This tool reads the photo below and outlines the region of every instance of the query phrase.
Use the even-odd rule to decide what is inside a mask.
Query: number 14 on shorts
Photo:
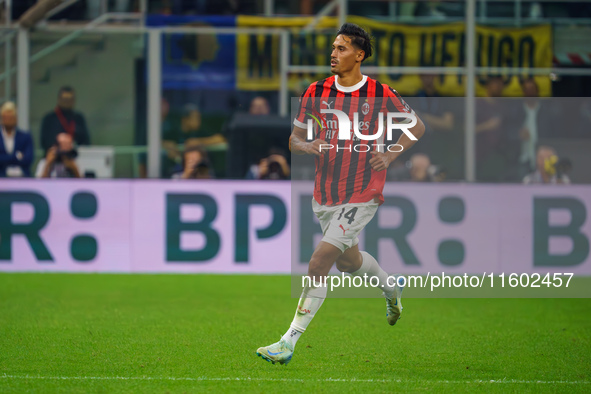
[[[348,219],[348,224],[354,223],[353,222],[356,214],[358,210],[358,207],[354,207],[345,213],[346,208],[344,207],[343,207],[337,219],[338,220],[342,220],[340,219],[344,216],[345,219]]]

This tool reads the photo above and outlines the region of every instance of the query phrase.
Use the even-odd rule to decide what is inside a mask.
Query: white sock
[[[388,285],[388,275],[379,265],[375,258],[368,253],[364,251],[360,251],[362,258],[362,264],[359,270],[356,271],[350,274],[356,276],[363,276],[365,273],[369,277],[373,276],[378,278],[379,282],[379,287],[382,291],[388,295],[390,295],[395,292],[395,286],[393,287]],[[391,279],[391,285],[395,282]]]
[[[294,348],[301,335],[306,329],[309,324],[312,320],[326,298],[327,292],[327,287],[325,286],[313,287],[305,287],[300,298],[296,312],[293,320],[288,331],[281,337]]]
[[[295,348],[295,346],[297,342],[303,333],[303,332],[297,330],[297,329],[290,325],[290,327],[286,333],[282,336],[282,339],[291,344],[292,348]]]

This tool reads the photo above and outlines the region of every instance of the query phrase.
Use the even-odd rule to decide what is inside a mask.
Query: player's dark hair
[[[70,86],[63,86],[59,89],[58,93],[58,97],[61,97],[62,93],[74,93],[74,89]]]
[[[522,78],[520,79],[520,83],[522,87],[527,83],[531,83],[535,85],[537,89],[538,88],[539,88],[536,80],[532,77],[528,77],[526,78]]]
[[[363,50],[365,52],[363,61],[372,55],[373,50],[372,37],[364,29],[357,25],[352,23],[346,23],[342,25],[336,35],[344,35],[352,38],[352,44],[355,48]]]
[[[504,82],[504,77],[500,74],[488,74],[486,83],[499,80],[503,82]]]
[[[208,164],[209,160],[207,152],[205,149],[198,145],[194,145],[186,148],[183,153],[181,161],[181,165],[183,170],[185,169],[186,161],[185,163],[185,158],[188,153],[197,152],[201,153],[202,161],[201,163],[205,163]]]

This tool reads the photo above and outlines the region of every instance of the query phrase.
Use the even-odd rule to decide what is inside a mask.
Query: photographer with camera
[[[259,164],[253,164],[250,168],[246,176],[247,179],[284,180],[290,179],[290,168],[283,150],[279,148],[271,148],[269,151],[269,156],[260,160]]]
[[[37,178],[80,178],[80,172],[76,162],[77,152],[74,148],[72,135],[65,133],[59,133],[56,138],[56,144],[49,148],[45,158],[39,161],[37,168],[36,175]]]
[[[395,167],[387,174],[387,180],[405,182],[441,182],[445,180],[447,173],[445,168],[443,167],[432,164],[429,156],[423,153],[414,153],[404,165]]]
[[[559,159],[554,149],[548,146],[541,146],[537,148],[536,161],[536,171],[524,177],[523,182],[525,184],[570,184],[570,179],[567,174],[572,169],[572,163],[567,159]]]
[[[215,177],[208,159],[207,153],[200,145],[193,145],[186,148],[183,154],[182,161],[182,172],[173,173],[172,179],[213,179]]]

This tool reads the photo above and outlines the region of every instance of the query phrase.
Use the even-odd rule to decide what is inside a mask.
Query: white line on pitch
[[[413,383],[454,384],[590,384],[590,381],[553,381],[531,380],[499,379],[487,380],[415,380],[393,379],[358,379],[354,378],[350,379],[336,378],[312,379],[278,378],[252,378],[248,377],[244,378],[218,377],[164,377],[124,377],[116,376],[112,377],[106,376],[42,376],[20,375],[12,375],[2,374],[0,378],[5,379],[29,379],[52,380],[159,380],[182,381],[240,381],[244,382],[253,381],[286,382],[304,382],[308,381],[323,382],[341,382],[352,383],[356,382],[365,383]]]

